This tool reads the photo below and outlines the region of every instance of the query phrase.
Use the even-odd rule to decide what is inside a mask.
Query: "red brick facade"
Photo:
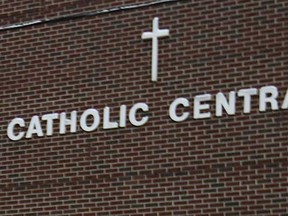
[[[0,144],[0,216],[93,216],[123,215],[136,216],[249,215],[288,215],[288,110],[281,108],[288,85],[288,0],[196,0],[154,1],[136,0],[106,1],[10,0],[5,0],[0,3],[1,28],[0,33],[1,42],[0,49],[1,69]],[[77,133],[59,134],[59,121],[54,123],[52,136],[25,138],[13,142],[7,136],[7,126],[16,117],[25,119],[25,127],[15,129],[15,133],[27,130],[32,116],[77,111],[79,119],[84,110],[93,108],[98,110],[102,119],[104,107],[110,106],[111,121],[119,122],[119,107],[125,103],[128,111],[136,103],[149,104],[149,112],[139,113],[138,118],[148,115],[149,121],[141,127],[135,127],[127,121],[126,127],[107,130],[100,126],[94,131],[86,133],[77,124]],[[268,106],[265,112],[259,112],[259,95],[251,96],[251,113],[243,113],[243,98],[237,97],[235,115],[215,116],[215,95],[219,92],[226,93],[251,88],[259,89],[266,86],[275,86],[278,90],[279,110],[274,110]],[[210,109],[211,117],[203,119],[193,119],[192,114],[184,122],[174,122],[169,116],[169,106],[177,98],[187,98],[191,104],[186,108],[179,107],[178,114],[185,112],[193,113],[193,97],[203,94],[211,94]],[[152,30],[152,19],[159,16],[159,28],[170,29],[170,36],[159,39],[159,73],[157,82],[151,82],[151,40],[141,40],[141,33]],[[42,20],[38,24],[7,29],[10,25],[35,20]]]

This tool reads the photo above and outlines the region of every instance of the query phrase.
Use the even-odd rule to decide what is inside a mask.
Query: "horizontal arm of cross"
[[[142,39],[149,39],[153,38],[153,33],[151,32],[146,32],[142,34]]]
[[[157,35],[158,37],[162,37],[169,36],[169,30],[167,29],[163,29],[165,30],[158,30]]]

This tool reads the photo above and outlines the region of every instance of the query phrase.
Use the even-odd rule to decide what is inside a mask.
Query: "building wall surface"
[[[1,31],[0,57],[1,61],[0,134],[0,215],[22,216],[55,215],[60,216],[125,215],[129,216],[200,215],[288,215],[288,143],[287,138],[288,124],[287,109],[281,109],[288,85],[288,0],[199,0],[157,1],[141,0],[101,1],[31,0],[19,1],[5,0],[0,2]],[[14,141],[7,138],[7,126],[16,117],[25,119],[25,126],[15,128],[15,133],[27,131],[31,117],[65,112],[68,118],[71,111],[77,111],[77,133],[70,133],[68,125],[66,134],[59,134],[59,120],[54,120],[52,137],[46,135],[46,122],[41,120],[44,136],[39,138],[35,133],[32,138]],[[251,88],[260,89],[266,86],[275,86],[278,90],[279,110],[268,103],[265,112],[259,112],[259,94],[251,96],[251,111],[245,114],[243,110],[243,98],[237,97],[236,114],[228,115],[225,111],[221,117],[215,115],[215,95],[219,92],[227,93]],[[127,111],[137,103],[145,103],[150,107],[148,112],[138,112],[138,119],[148,115],[149,121],[143,126],[135,127],[127,120],[127,127],[103,130],[103,111],[106,106],[110,107],[110,121],[119,122],[119,107],[125,103]],[[157,82],[151,82],[151,40],[141,40],[141,34],[145,31],[151,31],[153,17],[159,17],[159,28],[170,30],[170,36],[159,39],[159,76]],[[84,132],[79,125],[79,118],[84,111],[92,108],[97,109],[101,117],[100,125],[94,132]],[[210,108],[211,118],[193,119],[193,100],[196,95],[211,94]],[[175,122],[169,116],[169,106],[175,99],[182,97],[190,101],[189,107],[178,107],[177,113],[190,112],[189,117],[181,122]],[[41,19],[38,25],[6,27],[14,24]]]

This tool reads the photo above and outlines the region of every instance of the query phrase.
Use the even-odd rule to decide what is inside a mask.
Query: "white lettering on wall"
[[[100,119],[99,112],[95,109],[87,109],[89,110],[85,110],[81,116],[80,121],[80,126],[84,131],[89,132],[96,130],[100,123]],[[89,126],[87,123],[87,119],[89,116],[93,118],[93,121],[91,125]]]
[[[246,114],[251,112],[251,98],[253,95],[257,95],[257,89],[253,88],[249,88],[251,89],[242,89],[238,91],[238,95],[239,97],[243,97],[244,99],[244,104],[243,108],[244,106],[243,112]]]
[[[7,134],[8,138],[14,141],[17,141],[22,139],[25,135],[25,133],[23,131],[19,132],[17,133],[19,134],[15,134],[15,126],[19,126],[21,128],[25,127],[25,121],[21,118],[14,118],[9,124],[7,130]]]
[[[211,115],[210,111],[203,112],[206,110],[210,109],[210,105],[205,102],[207,102],[211,101],[211,94],[205,94],[203,95],[199,95],[194,98],[194,119],[199,119],[210,118],[211,116]]]
[[[70,133],[75,133],[77,129],[77,111],[73,111],[69,114],[63,112],[59,114],[55,113],[48,114],[44,114],[41,119],[41,122],[39,116],[33,116],[30,121],[29,126],[27,131],[25,131],[25,123],[24,119],[20,118],[14,118],[8,125],[7,130],[7,134],[8,138],[14,141],[18,141],[24,138],[32,138],[34,135],[40,137],[44,137],[43,129],[46,124],[46,135],[49,136],[53,135],[54,127],[58,122],[59,126],[59,134],[66,134],[69,127],[70,129]],[[80,117],[79,123],[82,130],[86,132],[91,132],[96,130],[99,126],[101,122],[99,111],[91,108],[84,111]],[[111,121],[110,116],[110,107],[105,107],[103,110],[103,129],[114,129],[120,127],[126,127],[127,117],[127,105],[121,105],[119,115],[119,123],[116,121]],[[133,105],[129,112],[129,120],[132,125],[137,127],[142,126],[149,120],[149,116],[144,116],[139,118],[137,115],[142,112],[148,112],[149,108],[147,104],[143,103],[138,103]]]
[[[126,123],[127,113],[126,115],[127,111],[127,106],[125,105],[121,105],[120,108],[120,117],[119,126],[122,128],[126,127]]]
[[[104,116],[103,120],[104,120],[103,124],[103,128],[105,129],[109,129],[118,128],[118,124],[119,123],[110,121],[110,109],[109,107],[105,107],[104,110]]]
[[[51,113],[53,114],[46,114],[42,116],[42,120],[47,121],[46,126],[46,135],[48,136],[52,136],[53,134],[53,124],[54,120],[58,119],[59,117],[60,116],[56,113]]]
[[[43,132],[39,118],[39,116],[33,116],[30,122],[28,130],[26,134],[26,138],[32,138],[32,135],[35,134],[39,137],[43,137],[44,136]]]
[[[266,86],[259,89],[254,88],[240,89],[236,95],[236,91],[230,91],[227,95],[221,92],[217,93],[214,97],[210,94],[196,95],[193,99],[193,107],[189,107],[191,106],[189,99],[181,97],[172,101],[169,107],[169,117],[176,122],[182,122],[188,119],[192,112],[193,114],[193,119],[204,119],[211,118],[213,111],[211,108],[215,107],[215,116],[219,117],[223,116],[223,110],[229,115],[236,115],[236,101],[239,103],[243,102],[243,112],[246,114],[251,112],[251,106],[252,102],[259,102],[259,112],[265,112],[269,110],[278,110],[280,102],[278,89],[274,86]],[[94,109],[87,109],[79,116],[80,120],[77,119],[77,110],[67,114],[66,112],[45,114],[41,117],[36,115],[31,118],[27,129],[24,119],[16,117],[9,123],[7,129],[7,135],[10,140],[18,141],[24,138],[31,138],[34,136],[41,137],[45,136],[43,132],[46,128],[46,136],[53,136],[55,125],[59,127],[59,134],[66,134],[68,129],[71,133],[75,133],[77,129],[77,124],[79,124],[81,129],[86,132],[91,132],[96,130],[101,124],[101,118],[98,110]],[[115,118],[112,122],[111,118],[110,107],[106,106],[103,110],[102,123],[102,129],[113,129],[126,127],[129,119],[130,124],[137,127],[145,125],[148,121],[150,117],[145,113],[149,112],[149,106],[145,103],[137,103],[132,106],[128,112],[126,105],[121,105],[119,111],[119,118]],[[287,88],[281,109],[288,109],[288,90]],[[252,101],[257,95],[259,100]],[[180,107],[185,108],[185,111],[181,111]]]
[[[228,115],[235,115],[236,109],[236,93],[233,91],[232,90],[229,94],[229,103],[228,101],[224,94],[222,93],[221,92],[216,95],[216,115],[217,117],[221,117],[223,115],[222,110],[224,109]]]
[[[66,126],[70,126],[70,131],[71,133],[75,133],[77,129],[77,122],[76,124],[77,118],[77,111],[72,111],[70,117],[72,119],[68,119],[66,116],[66,113],[64,112],[63,111],[60,115],[60,134],[65,134],[66,132]]]
[[[267,110],[267,104],[270,104],[272,110],[277,110],[279,109],[277,100],[278,94],[278,89],[274,86],[266,86],[261,88],[260,89],[259,107],[259,111],[264,112]]]
[[[178,98],[174,100],[171,104],[169,110],[169,115],[172,120],[176,122],[181,122],[185,120],[189,117],[189,112],[184,112],[182,115],[178,116],[176,112],[178,106],[180,105],[184,107],[189,107],[189,103],[188,99],[184,98]]]
[[[136,115],[137,111],[140,110],[144,111],[145,112],[149,111],[149,108],[147,104],[143,103],[139,103],[135,104],[130,110],[129,115],[129,120],[131,124],[137,127],[141,126],[147,123],[147,122],[149,118],[148,116],[142,117],[142,119],[141,120],[137,120]]]
[[[281,107],[283,109],[288,109],[288,89],[287,89],[283,103]]]

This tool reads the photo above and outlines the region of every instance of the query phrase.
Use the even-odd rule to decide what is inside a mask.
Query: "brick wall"
[[[0,215],[22,216],[55,215],[59,216],[126,215],[132,216],[193,215],[288,215],[288,171],[287,110],[258,112],[258,98],[253,96],[251,114],[243,114],[242,103],[237,101],[237,113],[232,116],[225,115],[221,118],[215,117],[214,96],[211,102],[211,118],[194,120],[191,116],[185,121],[178,123],[172,121],[168,115],[169,106],[175,98],[184,97],[192,102],[194,97],[199,94],[235,91],[240,89],[273,85],[279,89],[279,101],[283,101],[288,84],[287,70],[288,60],[288,2],[284,0],[183,0],[75,19],[69,19],[0,31],[1,44],[0,49],[1,69],[0,144]],[[120,105],[125,104],[129,108],[140,102],[147,103],[149,107],[149,120],[144,126],[135,127],[128,123],[125,128],[106,130],[100,128],[88,134],[78,127],[76,133],[59,134],[59,125],[55,123],[53,136],[35,137],[14,142],[8,139],[6,133],[9,122],[17,116],[29,121],[32,116],[64,112],[69,113],[76,110],[80,113],[89,108],[97,108],[102,116],[105,105],[111,107],[111,120],[118,121]],[[67,15],[146,2],[142,1],[37,1],[1,1],[1,24],[5,25],[17,22]],[[160,20],[160,28],[169,28],[171,36],[159,39],[159,78],[157,82],[150,82],[151,41],[141,40],[141,33],[152,30],[152,19],[157,16]],[[191,112],[191,107],[184,110]]]

